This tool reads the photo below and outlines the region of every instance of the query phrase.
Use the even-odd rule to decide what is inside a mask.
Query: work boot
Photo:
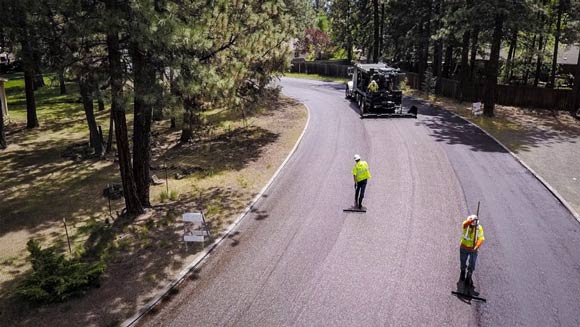
[[[473,287],[472,275],[472,271],[468,271],[467,273],[465,282],[467,286],[472,287]]]
[[[460,281],[465,281],[465,277],[466,271],[465,269],[462,269],[460,273]]]

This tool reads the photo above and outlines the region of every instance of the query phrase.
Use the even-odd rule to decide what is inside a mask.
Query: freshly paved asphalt
[[[311,110],[310,125],[299,148],[280,175],[232,237],[215,251],[174,297],[140,323],[150,326],[471,326],[580,326],[580,225],[549,191],[497,144],[473,127],[443,111],[430,108],[414,100],[406,100],[420,105],[419,119],[359,119],[357,109],[343,98],[342,84],[284,78],[282,82],[284,93],[305,103]],[[466,304],[449,293],[455,289],[459,273],[458,250],[462,220],[474,211],[478,200],[482,203],[480,214],[486,237],[475,275],[475,285],[488,302]],[[372,175],[367,191],[366,214],[345,213],[341,210],[353,203],[352,156],[358,152],[369,163]]]

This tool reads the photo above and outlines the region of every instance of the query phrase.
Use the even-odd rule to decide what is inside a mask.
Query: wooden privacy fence
[[[348,65],[333,64],[310,62],[292,62],[291,73],[318,74],[324,76],[335,77],[348,78]]]
[[[498,85],[496,89],[496,104],[502,105],[533,108],[538,108],[554,110],[563,110],[568,111],[573,106],[574,100],[573,90],[566,90],[552,89],[524,86]],[[441,95],[449,98],[459,99],[460,95],[460,82],[456,80],[442,78]],[[485,93],[485,84],[472,84],[465,87],[464,101],[473,101],[482,100]],[[415,73],[406,73],[407,81],[408,86],[413,89],[419,89],[420,82],[419,75]]]

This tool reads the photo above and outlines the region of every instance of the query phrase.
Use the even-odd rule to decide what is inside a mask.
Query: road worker
[[[475,269],[479,249],[485,240],[483,228],[479,223],[479,219],[477,215],[469,215],[462,225],[463,229],[462,234],[460,250],[460,270],[461,268],[460,280],[465,282],[469,286],[473,286],[472,279],[472,275]]]
[[[352,170],[354,180],[355,192],[355,205],[358,209],[362,209],[362,203],[365,193],[367,182],[371,176],[368,163],[366,161],[362,161],[360,155],[356,154],[354,156],[355,164]]]
[[[373,79],[369,84],[367,88],[369,92],[374,93],[378,92],[379,86],[375,79]]]

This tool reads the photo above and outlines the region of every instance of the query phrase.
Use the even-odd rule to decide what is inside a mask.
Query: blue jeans
[[[468,270],[472,272],[475,270],[477,258],[478,254],[477,251],[472,251],[465,249],[462,247],[460,247],[460,258],[461,270],[470,269]],[[469,265],[466,264],[469,259]]]

